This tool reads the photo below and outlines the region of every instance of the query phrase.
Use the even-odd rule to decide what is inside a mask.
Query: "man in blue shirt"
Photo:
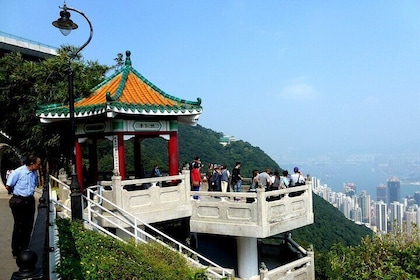
[[[9,176],[7,180],[6,187],[13,194],[9,202],[10,207],[14,218],[14,225],[12,237],[12,255],[15,257],[22,251],[27,249],[29,244],[33,227],[35,210],[35,202],[34,195],[35,189],[38,185],[38,176],[37,171],[41,164],[41,158],[34,156],[29,156],[24,165],[14,170]]]

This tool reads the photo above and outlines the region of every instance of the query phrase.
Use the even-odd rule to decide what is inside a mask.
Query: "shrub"
[[[203,271],[189,266],[186,259],[180,254],[158,243],[144,243],[136,244],[133,242],[125,243],[100,233],[85,229],[82,223],[71,221],[67,219],[57,219],[56,223],[58,227],[59,234],[60,262],[57,268],[57,273],[63,279],[84,279],[88,280],[119,279],[131,279],[157,280],[168,279],[178,280],[193,279],[203,279]]]
[[[329,279],[353,279],[357,280],[370,279],[420,279],[420,235],[417,230],[409,234],[409,233],[398,231],[381,235],[365,237],[360,245],[351,247],[346,247],[342,245],[335,245],[332,250],[328,253],[328,268],[326,273]]]

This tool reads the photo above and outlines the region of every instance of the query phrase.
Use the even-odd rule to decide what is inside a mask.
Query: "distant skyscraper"
[[[348,196],[353,197],[356,193],[356,185],[353,183],[345,183],[347,184],[343,184],[344,193]]]
[[[352,201],[351,197],[345,196],[343,199],[341,204],[339,208],[346,218],[351,219],[350,211],[353,209],[352,205]]]
[[[362,214],[361,209],[362,208],[359,207],[351,209],[350,214],[350,219],[354,221],[355,222],[360,222],[358,223],[362,222]]]
[[[417,215],[419,213],[414,210],[416,209],[411,208],[406,211],[405,212],[406,228],[407,226],[406,230],[408,233],[412,233],[412,231],[416,225],[417,223]]]
[[[417,228],[420,228],[420,208],[417,208],[416,211],[416,222]]]
[[[386,203],[388,201],[387,198],[387,190],[385,185],[381,184],[379,185],[378,185],[376,189],[377,195],[377,201],[382,201]]]
[[[361,209],[362,221],[363,223],[367,223],[370,224],[371,222],[371,198],[369,194],[365,191],[362,191],[361,195],[359,197],[359,204]]]
[[[389,216],[390,224],[390,229],[393,230],[398,227],[401,232],[402,230],[403,223],[404,209],[404,204],[401,203],[397,201],[395,201],[390,203],[390,218]]]
[[[414,194],[414,198],[416,202],[417,205],[420,205],[420,192],[415,192]]]
[[[387,181],[388,197],[388,205],[395,201],[400,202],[401,197],[400,196],[400,182],[397,177],[394,176]]]
[[[387,207],[386,203],[382,201],[379,201],[375,203],[375,213],[376,223],[375,223],[378,230],[379,231],[383,233],[386,233],[387,231]]]

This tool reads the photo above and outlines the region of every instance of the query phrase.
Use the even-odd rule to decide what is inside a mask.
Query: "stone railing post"
[[[269,279],[265,276],[267,276],[268,270],[264,262],[261,262],[261,265],[259,269],[260,275],[260,280],[264,280]]]
[[[267,224],[268,217],[267,216],[267,205],[268,205],[266,200],[265,199],[265,189],[263,188],[257,188],[257,213],[258,216],[257,221],[259,222],[258,224],[259,226],[263,226]]]
[[[117,170],[114,170],[112,178],[111,177],[112,182],[112,186],[113,192],[112,191],[113,196],[113,200],[115,204],[123,208],[124,210],[124,205],[126,205],[122,203],[123,198],[122,197],[122,183],[121,185],[122,178]]]
[[[182,176],[183,174],[185,181],[184,179],[185,189],[185,196],[186,202],[188,202],[189,204],[191,194],[190,193],[191,189],[190,180],[190,172],[191,171],[183,169],[185,170],[182,170]]]

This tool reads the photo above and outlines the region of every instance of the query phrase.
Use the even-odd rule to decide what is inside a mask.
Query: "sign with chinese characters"
[[[161,132],[176,131],[178,127],[178,122],[175,120],[114,120],[110,121],[81,124],[77,124],[76,135],[82,135],[97,134],[119,132]]]
[[[119,164],[118,147],[118,137],[119,136],[115,135],[113,137],[113,150],[114,166],[114,170],[118,170],[119,172]]]
[[[137,131],[160,131],[162,128],[160,121],[135,121],[133,124],[134,130]]]

